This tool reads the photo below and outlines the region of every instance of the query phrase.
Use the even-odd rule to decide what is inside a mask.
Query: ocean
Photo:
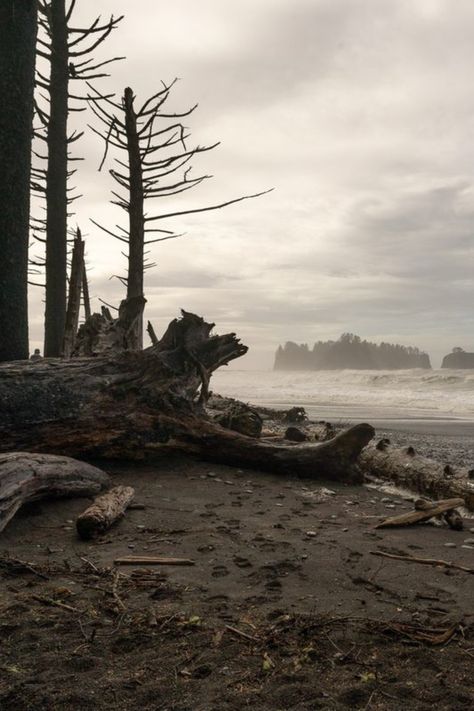
[[[297,405],[303,406],[311,418],[351,424],[357,422],[369,422],[379,429],[406,431],[422,434],[439,434],[470,437],[474,437],[474,370],[434,370],[368,371],[355,370],[325,371],[253,371],[222,368],[215,373],[211,382],[211,389],[219,394],[236,398],[245,402],[283,409]]]

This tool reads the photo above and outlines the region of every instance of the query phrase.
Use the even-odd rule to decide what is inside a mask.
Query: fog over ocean
[[[247,402],[284,409],[296,405],[304,406],[311,419],[325,419],[335,421],[354,422],[367,421],[379,428],[415,432],[422,434],[441,434],[474,437],[474,370],[428,370],[372,371],[366,370],[310,371],[248,371],[226,368],[218,370],[212,379],[211,388],[214,392]]]

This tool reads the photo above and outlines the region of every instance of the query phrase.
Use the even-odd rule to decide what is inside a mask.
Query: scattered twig
[[[49,597],[37,595],[38,594],[33,594],[31,598],[41,603],[49,606],[53,606],[73,612],[79,612],[79,609],[75,607],[66,604]]]
[[[10,573],[17,574],[29,572],[44,580],[49,580],[48,576],[40,572],[31,564],[27,562],[23,561],[19,559],[9,558],[0,559],[0,567],[6,568]]]
[[[233,634],[243,638],[249,641],[256,642],[260,641],[257,638],[242,631],[237,628],[230,625],[225,625],[225,629]]]
[[[427,565],[438,566],[460,570],[474,575],[474,568],[471,568],[453,563],[448,561],[434,559],[420,558],[407,555],[399,555],[387,553],[380,551],[371,551],[371,555],[409,562],[413,562]]]

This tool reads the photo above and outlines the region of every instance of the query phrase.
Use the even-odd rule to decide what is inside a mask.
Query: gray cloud
[[[470,83],[470,68],[474,62],[474,5],[468,0],[357,0],[243,0],[236,2],[178,0],[166,6],[145,0],[134,7],[124,0],[99,0],[95,9],[103,13],[124,11],[128,17],[111,40],[108,51],[116,55],[124,45],[129,59],[116,67],[108,85],[119,92],[129,83],[145,99],[162,79],[181,78],[170,102],[176,109],[200,101],[199,109],[188,121],[197,143],[221,139],[220,149],[203,157],[196,169],[216,175],[211,183],[167,206],[193,207],[274,185],[272,195],[219,212],[180,220],[175,226],[187,237],[152,248],[159,268],[147,274],[147,315],[156,321],[157,330],[182,307],[196,310],[216,322],[219,330],[235,329],[251,347],[248,365],[269,366],[277,343],[289,339],[311,342],[350,330],[367,337],[417,344],[438,356],[456,344],[474,349],[472,308],[474,247],[474,95]],[[88,249],[93,293],[117,304],[123,293],[119,283],[107,277],[124,268],[120,245],[91,227],[89,216],[111,226],[123,218],[119,211],[107,205],[111,183],[106,172],[96,173],[102,149],[97,138],[88,134],[81,146],[88,160],[80,168],[78,184],[85,197],[77,209],[77,219],[89,230]],[[39,340],[42,306],[36,290],[31,301],[33,341]],[[91,10],[82,3],[78,10],[89,18]]]

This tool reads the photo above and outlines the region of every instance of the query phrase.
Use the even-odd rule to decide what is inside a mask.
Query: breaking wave
[[[230,369],[216,372],[211,386],[216,392],[250,402],[284,407],[296,404],[320,410],[322,416],[329,411],[358,414],[365,412],[386,417],[445,417],[474,418],[474,370],[436,370],[370,371],[352,370],[330,371],[243,371]]]

